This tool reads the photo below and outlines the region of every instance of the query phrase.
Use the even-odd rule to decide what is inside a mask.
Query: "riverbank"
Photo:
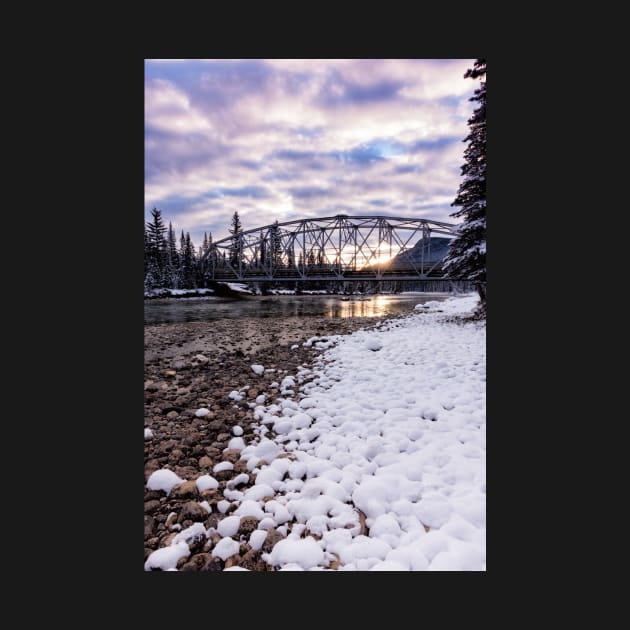
[[[223,516],[217,507],[233,479],[248,472],[237,451],[227,449],[236,426],[243,430],[241,436],[246,444],[256,438],[254,412],[248,405],[263,395],[267,401],[280,395],[280,384],[286,376],[311,363],[322,349],[302,345],[309,337],[349,334],[360,329],[378,325],[385,317],[332,319],[323,317],[266,319],[244,318],[145,326],[145,516],[144,521],[145,560],[157,549],[169,546],[179,531],[201,521],[206,528],[215,527]],[[168,467],[179,477],[192,482],[166,496],[163,491],[151,491],[146,484],[152,472]],[[208,550],[213,546],[201,541],[194,548],[196,557],[185,566],[185,570],[222,570],[233,563],[210,557]],[[261,560],[260,553],[247,555],[251,549],[243,548],[238,563],[255,570],[274,570]],[[217,481],[217,487],[199,491],[193,480],[210,473]],[[214,467],[222,462],[233,463],[233,470],[214,473]],[[266,371],[260,376],[250,369],[252,365],[263,365]],[[254,484],[255,476],[248,475],[247,481],[238,483],[240,488]],[[202,407],[210,412],[200,419],[194,415]],[[242,392],[242,401],[230,397],[231,391]],[[268,547],[277,537],[275,532],[270,533]]]
[[[145,327],[145,568],[167,570],[290,570],[313,569],[366,570],[485,570],[485,327],[478,323],[458,323],[453,317],[474,305],[473,297],[426,304],[411,316],[345,319],[309,318],[220,320]]]

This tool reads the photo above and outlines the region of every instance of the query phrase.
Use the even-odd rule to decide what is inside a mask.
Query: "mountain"
[[[451,239],[443,237],[432,237],[426,241],[421,238],[412,248],[400,253],[391,259],[387,265],[395,267],[397,263],[420,263],[422,259],[422,252],[424,248],[424,259],[425,265],[428,263],[434,263],[442,259],[446,256]]]

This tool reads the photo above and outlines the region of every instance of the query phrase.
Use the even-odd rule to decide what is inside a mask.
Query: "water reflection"
[[[404,312],[411,312],[416,304],[432,300],[441,300],[447,298],[448,294],[428,293],[415,293],[417,294],[375,295],[365,298],[330,295],[298,296],[254,296],[241,300],[233,300],[221,298],[170,298],[146,300],[144,304],[144,320],[146,324],[204,321],[225,318],[256,317],[262,318],[309,317],[314,316],[336,318],[388,316]]]

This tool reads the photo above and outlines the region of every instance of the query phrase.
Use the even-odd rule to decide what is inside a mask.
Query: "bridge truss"
[[[317,280],[334,281],[369,280],[418,280],[443,278],[441,259],[431,255],[430,240],[432,235],[439,234],[454,238],[457,225],[425,219],[413,219],[384,216],[359,216],[338,215],[331,217],[295,220],[248,230],[212,243],[202,259],[207,277],[214,280],[247,282],[256,281],[283,282]],[[420,257],[410,255],[409,251],[421,238],[424,244],[420,249]]]

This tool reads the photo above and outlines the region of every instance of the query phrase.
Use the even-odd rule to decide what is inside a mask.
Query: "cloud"
[[[211,231],[215,240],[228,235],[231,214],[238,209],[246,230],[278,221],[343,213],[421,216],[448,221],[460,181],[467,121],[476,105],[468,101],[479,82],[462,78],[474,59],[424,60],[420,59],[288,60],[237,59],[209,60],[147,60],[145,64],[145,216],[155,206],[179,229],[189,230],[196,245],[202,241],[204,231]]]

